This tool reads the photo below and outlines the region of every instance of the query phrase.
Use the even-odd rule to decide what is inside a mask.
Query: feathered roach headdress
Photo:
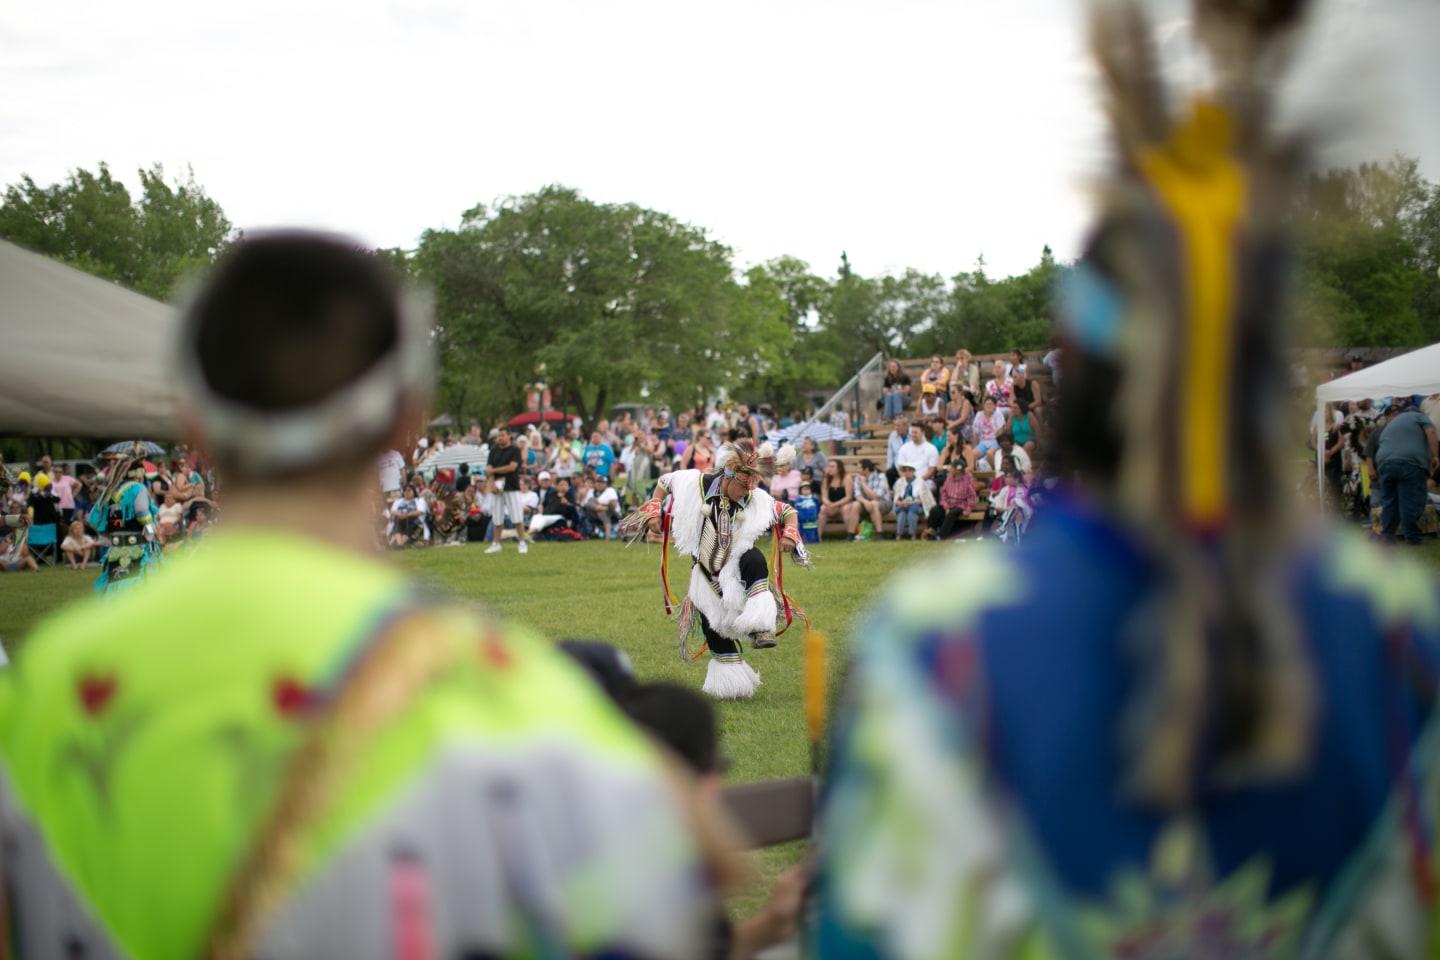
[[[1307,0],[1195,0],[1193,29],[1212,60],[1213,86],[1177,106],[1161,79],[1150,25],[1135,0],[1092,0],[1092,40],[1118,156],[1117,169],[1102,187],[1100,225],[1063,294],[1069,345],[1061,430],[1085,417],[1097,424],[1072,462],[1106,485],[1115,505],[1163,562],[1154,600],[1129,627],[1142,670],[1125,731],[1131,789],[1146,801],[1177,807],[1192,797],[1198,780],[1287,775],[1306,760],[1314,711],[1311,679],[1299,653],[1297,631],[1272,579],[1277,548],[1293,542],[1291,496],[1283,481],[1287,400],[1284,392],[1285,246],[1281,220],[1302,158],[1298,141],[1278,142],[1271,133],[1272,91]]]
[[[792,447],[782,447],[778,455],[770,443],[763,442],[757,447],[754,441],[747,438],[743,438],[723,444],[716,453],[715,467],[727,475],[741,478],[752,488],[761,480],[770,481],[778,468],[794,460],[794,451]]]

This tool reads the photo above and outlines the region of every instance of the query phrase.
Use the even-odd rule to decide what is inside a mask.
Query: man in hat
[[[1415,546],[1423,544],[1418,524],[1427,504],[1427,480],[1440,466],[1436,427],[1418,408],[1414,398],[1406,397],[1393,404],[1399,411],[1385,426],[1376,446],[1374,459],[1378,472],[1382,513],[1381,518],[1382,536],[1392,540],[1401,534],[1405,543]]]
[[[374,555],[372,530],[374,458],[399,444],[425,404],[434,377],[429,311],[355,242],[301,233],[246,237],[229,251],[183,317],[179,356],[182,409],[226,480],[226,524],[201,549],[138,591],[66,611],[43,624],[0,680],[0,941],[22,957],[275,958],[697,956],[712,902],[690,817],[661,757],[584,676],[548,644],[479,610],[430,597]]]
[[[778,580],[781,550],[793,550],[798,563],[808,564],[794,508],[774,500],[759,484],[774,475],[778,459],[793,458],[793,447],[782,447],[778,457],[770,445],[743,438],[720,446],[712,471],[682,470],[662,475],[651,500],[620,522],[621,535],[636,538],[648,532],[659,534],[692,560],[689,587],[679,608],[679,651],[683,661],[690,661],[688,642],[697,624],[711,655],[702,691],[719,699],[750,699],[761,684],[760,675],[743,660],[742,650],[747,641],[755,650],[775,647],[777,626],[783,609],[786,625],[796,609],[788,597],[772,588],[770,567],[755,543],[768,533],[776,539],[775,574]],[[669,614],[675,602],[668,583],[668,552],[662,551],[662,584]]]
[[[1049,439],[1058,474],[1073,479],[1011,551],[959,551],[898,583],[862,623],[818,835],[827,841],[813,954],[831,960],[897,958],[1421,957],[1435,955],[1440,659],[1440,590],[1431,574],[1340,530],[1317,532],[1287,482],[1286,248],[1297,135],[1272,133],[1274,65],[1307,3],[1197,3],[1193,32],[1212,51],[1211,86],[1187,107],[1164,86],[1153,29],[1137,0],[1091,5],[1118,161],[1102,191],[1102,222],[1062,290],[1065,373]]]

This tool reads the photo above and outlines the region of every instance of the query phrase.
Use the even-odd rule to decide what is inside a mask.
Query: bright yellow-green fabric
[[[193,958],[231,872],[273,798],[287,755],[298,742],[302,721],[277,708],[277,694],[319,687],[344,661],[346,652],[373,633],[378,614],[395,609],[407,591],[404,579],[379,562],[281,534],[231,531],[208,537],[205,548],[170,565],[150,583],[107,604],[83,602],[43,624],[0,679],[0,762],[24,809],[39,823],[55,860],[122,947],[145,960]],[[647,745],[564,658],[538,639],[458,612],[444,616],[446,633],[477,654],[465,657],[389,728],[365,747],[365,763],[338,796],[320,831],[304,839],[302,864],[311,870],[349,838],[443,746],[475,739],[502,751],[556,735],[622,768],[656,762]],[[112,679],[113,691],[96,713],[86,712],[83,691],[95,702]]]

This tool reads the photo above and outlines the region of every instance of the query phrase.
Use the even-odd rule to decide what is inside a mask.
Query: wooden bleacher
[[[880,420],[878,411],[867,410],[865,415],[875,417],[851,429],[855,438],[824,447],[827,458],[844,463],[848,476],[857,473],[860,459],[870,459],[882,472],[886,461],[890,424]],[[1052,399],[1054,388],[1051,372],[1039,359],[1040,353],[1026,356],[1027,372],[1041,393],[1042,404]],[[978,388],[987,380],[996,359],[1008,362],[1009,353],[974,355],[971,364],[979,368],[974,376]],[[900,360],[901,367],[912,378],[912,398],[919,400],[919,376],[930,366],[928,357]],[[843,522],[835,520],[826,524],[822,531],[822,539],[842,539],[845,533]],[[976,472],[976,486],[987,490],[994,474]],[[893,535],[895,527],[893,517],[886,517],[884,535]],[[973,519],[982,520],[985,513],[981,510],[971,515]],[[946,366],[953,368],[953,354]]]

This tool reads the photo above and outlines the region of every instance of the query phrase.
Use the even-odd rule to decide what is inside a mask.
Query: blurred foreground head
[[[360,464],[372,460],[407,415],[425,403],[434,377],[429,313],[377,259],[343,239],[312,233],[284,232],[243,240],[219,262],[187,309],[182,326],[179,361],[183,409],[209,449],[218,468],[235,481],[253,484]]]
[[[1162,79],[1152,26],[1135,0],[1094,0],[1091,20],[1093,53],[1100,68],[1117,161],[1100,192],[1099,223],[1061,298],[1066,347],[1054,455],[1152,549],[1162,572],[1156,602],[1130,628],[1152,671],[1130,714],[1126,737],[1133,790],[1160,804],[1181,801],[1202,739],[1217,753],[1222,770],[1238,778],[1282,774],[1304,764],[1313,708],[1311,683],[1298,651],[1294,619],[1267,588],[1276,555],[1294,545],[1294,496],[1287,479],[1287,366],[1281,350],[1289,341],[1286,211],[1307,154],[1305,139],[1273,133],[1273,96],[1307,0],[1195,0],[1195,32],[1209,56],[1211,81],[1207,89],[1171,90]]]

